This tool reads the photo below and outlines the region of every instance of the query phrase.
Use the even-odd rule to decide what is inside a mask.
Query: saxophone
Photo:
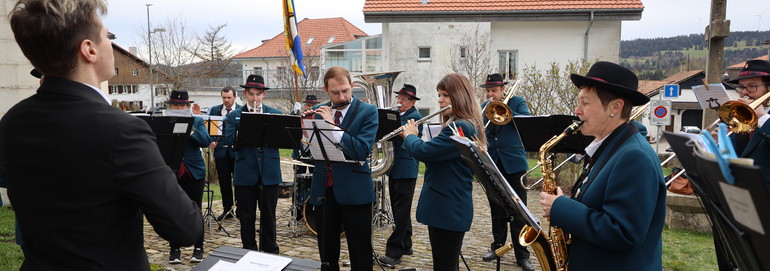
[[[549,235],[541,230],[537,230],[526,224],[522,229],[519,236],[519,243],[523,246],[531,246],[537,257],[543,271],[556,270],[568,270],[567,253],[567,246],[570,242],[570,237],[557,227],[551,227],[549,219],[545,218],[549,223]],[[579,121],[570,125],[560,134],[553,137],[540,147],[538,155],[539,161],[542,167],[543,178],[542,191],[552,194],[556,194],[557,186],[555,180],[555,174],[553,170],[553,161],[551,155],[548,154],[549,150],[567,136],[578,131],[583,123]]]

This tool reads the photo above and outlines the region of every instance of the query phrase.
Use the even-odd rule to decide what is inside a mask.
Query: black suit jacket
[[[96,92],[87,85],[60,78],[46,77],[36,94],[13,106],[0,121],[0,162],[24,240],[26,256],[21,270],[150,270],[143,242],[143,213],[159,235],[172,243],[191,246],[202,233],[203,227],[200,209],[180,188],[172,171],[164,162],[159,152],[154,134],[144,121],[112,107]]]

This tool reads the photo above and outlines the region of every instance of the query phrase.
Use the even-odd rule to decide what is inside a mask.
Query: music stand
[[[299,145],[299,139],[301,135],[300,126],[300,117],[289,115],[263,114],[243,113],[240,118],[240,122],[238,126],[238,135],[235,141],[235,148],[252,147],[293,149],[297,149]]]
[[[579,120],[577,116],[563,115],[556,115],[534,116],[518,115],[513,117],[516,126],[523,145],[527,152],[539,152],[539,148],[551,138],[562,133],[566,127]],[[556,145],[551,148],[549,152],[554,153],[574,153],[585,154],[585,149],[595,138],[591,136],[586,136],[579,132],[568,135]]]
[[[140,115],[139,118],[146,121],[156,136],[158,147],[165,163],[173,170],[177,170],[181,164],[190,134],[193,128],[193,117],[161,116],[148,116]]]
[[[211,158],[211,149],[206,147],[206,160],[209,161],[209,166],[207,170],[204,192],[207,196],[207,206],[203,216],[206,221],[205,224],[208,225],[209,233],[211,235],[211,221],[213,220],[218,226],[218,230],[223,230],[228,237],[232,237],[229,233],[216,218],[212,209],[214,192],[210,187],[210,181],[213,177],[210,166]],[[216,138],[216,142],[219,142],[219,139],[224,136],[224,121],[225,117],[221,116],[199,115],[194,115],[203,119],[210,136]],[[230,213],[235,216],[231,207]]]

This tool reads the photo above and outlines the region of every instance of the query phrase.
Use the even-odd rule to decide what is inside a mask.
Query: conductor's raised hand
[[[399,134],[404,138],[411,134],[416,135],[418,134],[418,126],[415,121],[414,119],[410,119],[403,127],[403,131]]]

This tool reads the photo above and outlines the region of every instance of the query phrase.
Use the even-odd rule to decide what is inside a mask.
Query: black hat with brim
[[[303,101],[303,103],[312,104],[317,104],[319,103],[317,99],[316,95],[307,95],[305,101]]]
[[[417,88],[412,85],[408,84],[404,84],[404,86],[398,91],[394,91],[394,93],[399,94],[401,94],[409,96],[416,100],[421,100],[416,95],[417,90],[415,89]]]
[[[190,101],[188,92],[186,91],[173,90],[170,95],[170,96],[169,100],[165,103],[170,104],[190,104],[194,101]]]
[[[737,77],[726,82],[732,84],[738,84],[740,80],[751,78],[759,77],[763,77],[770,76],[770,62],[763,60],[750,60],[745,62],[746,64]]]
[[[492,74],[488,75],[486,81],[484,85],[480,85],[480,87],[484,88],[488,88],[492,87],[505,85],[509,82],[505,82],[502,74],[496,73],[497,74]]]
[[[271,88],[266,87],[264,82],[264,78],[262,76],[258,75],[249,75],[245,84],[239,86],[246,89],[249,88],[254,88],[258,89],[267,90]]]
[[[570,78],[577,88],[584,86],[594,86],[630,100],[634,106],[643,105],[650,101],[650,98],[638,91],[638,77],[630,70],[617,64],[603,61],[599,61],[592,65],[586,75],[571,74]]]

